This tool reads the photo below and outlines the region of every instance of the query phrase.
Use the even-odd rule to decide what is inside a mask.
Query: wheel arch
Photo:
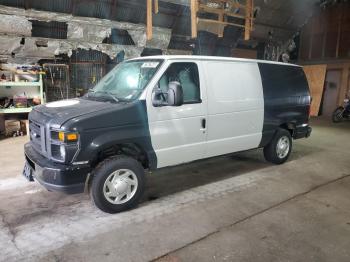
[[[107,159],[117,156],[127,156],[132,158],[140,162],[144,169],[153,169],[155,168],[152,163],[151,157],[144,149],[141,145],[127,141],[116,141],[113,143],[107,143],[98,147],[100,149],[93,153],[93,157],[91,161],[91,165],[92,171],[101,163]],[[85,183],[85,191],[89,191],[93,177],[93,171],[87,176]]]
[[[131,157],[140,162],[145,169],[151,168],[150,158],[145,149],[139,144],[134,142],[126,141],[116,141],[111,143],[100,146],[98,150],[94,154],[94,156],[91,164],[94,169],[97,165],[101,162],[110,157],[119,155],[123,155]]]
[[[290,132],[291,137],[293,137],[294,133],[296,129],[296,123],[292,122],[287,122],[280,124],[279,127],[280,128],[284,129]]]

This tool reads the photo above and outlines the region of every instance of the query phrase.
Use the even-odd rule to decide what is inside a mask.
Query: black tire
[[[287,130],[280,128],[276,133],[274,137],[268,145],[264,147],[264,156],[266,160],[272,163],[277,164],[281,164],[287,161],[292,150],[292,138],[290,132]],[[282,138],[286,141],[288,140],[289,142],[288,152],[287,153],[285,152],[282,157],[278,153],[277,146],[279,142]],[[284,150],[287,151],[287,150],[288,149]],[[286,138],[287,140],[284,139]]]
[[[342,121],[343,119],[342,114],[343,110],[344,112],[344,108],[342,107],[338,107],[333,113],[332,117],[332,121],[335,123],[343,122]]]
[[[93,172],[92,177],[92,181],[90,191],[91,197],[95,205],[100,209],[105,212],[110,213],[116,213],[124,211],[130,209],[134,207],[138,204],[141,197],[144,191],[145,185],[145,177],[144,170],[141,164],[136,160],[130,157],[120,155],[106,159],[97,166]],[[109,201],[105,195],[106,180],[114,173],[123,170],[127,170],[131,171],[132,177],[137,180],[137,186],[130,199],[127,202],[126,199],[128,198],[125,194],[125,203],[120,203],[116,204],[111,202],[111,197]],[[116,189],[112,189],[116,192],[119,191]],[[128,183],[126,182],[122,182],[123,184]]]

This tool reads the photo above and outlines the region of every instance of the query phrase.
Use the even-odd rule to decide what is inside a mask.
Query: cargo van
[[[81,98],[54,102],[35,107],[29,115],[30,135],[30,142],[25,145],[26,164],[23,173],[31,181],[36,180],[49,190],[61,191],[68,193],[81,193],[88,188],[93,200],[98,208],[109,213],[119,212],[133,207],[137,204],[145,188],[145,170],[153,170],[240,151],[262,148],[267,161],[277,164],[282,164],[287,160],[291,152],[293,139],[309,137],[311,130],[309,124],[310,96],[308,84],[302,68],[295,65],[264,61],[200,56],[156,56],[129,60],[118,65],[112,70],[91,90]]]

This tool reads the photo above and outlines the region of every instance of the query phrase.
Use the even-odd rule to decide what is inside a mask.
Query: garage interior
[[[332,123],[334,109],[344,104],[344,99],[350,96],[350,2],[345,0],[93,0],[0,0],[0,173],[0,261],[167,261],[350,261],[350,122]],[[295,141],[291,157],[284,165],[274,166],[265,161],[260,150],[246,151],[159,170],[147,175],[147,188],[142,201],[138,207],[129,211],[113,215],[104,213],[92,206],[88,194],[69,195],[47,191],[37,183],[28,183],[22,175],[24,160],[23,146],[28,140],[28,114],[35,105],[84,96],[109,71],[124,60],[153,55],[193,55],[218,56],[276,61],[302,65],[307,78],[312,98],[310,120],[313,131],[310,138]]]

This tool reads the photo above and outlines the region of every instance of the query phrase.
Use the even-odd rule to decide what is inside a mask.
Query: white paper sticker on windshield
[[[159,62],[146,62],[144,63],[143,63],[141,67],[144,68],[156,68],[158,66]]]

